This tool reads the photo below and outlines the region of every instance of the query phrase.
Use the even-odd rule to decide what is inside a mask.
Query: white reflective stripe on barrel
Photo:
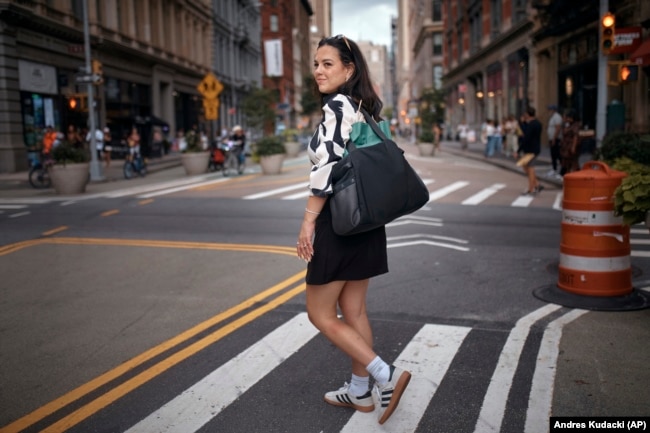
[[[599,272],[618,271],[626,270],[631,268],[631,263],[629,254],[625,256],[594,258],[596,257],[583,257],[560,253],[560,266],[570,269],[585,271]]]
[[[622,225],[622,217],[615,217],[613,211],[583,211],[563,209],[562,216],[563,217],[562,221],[568,224],[583,225]]]

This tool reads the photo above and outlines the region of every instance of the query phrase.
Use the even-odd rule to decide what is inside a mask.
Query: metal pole
[[[596,123],[595,127],[596,133],[596,139],[597,147],[600,147],[606,132],[606,122],[607,118],[606,114],[607,98],[607,55],[604,54],[602,50],[602,41],[599,37],[598,71],[597,94],[597,104]],[[600,0],[600,13],[598,26],[600,27],[600,21],[609,8],[608,4],[608,0]]]
[[[100,163],[97,157],[95,130],[96,130],[93,83],[89,82],[87,85],[88,110],[90,137],[90,151],[91,155],[90,172],[90,181],[96,181],[103,180]],[[91,62],[91,57],[89,31],[88,12],[87,0],[82,0],[83,10],[84,41],[85,59],[85,69],[86,75],[92,75]]]

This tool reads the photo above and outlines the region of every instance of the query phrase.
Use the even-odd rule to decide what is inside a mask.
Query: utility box
[[[611,133],[617,131],[624,131],[625,125],[625,104],[618,101],[611,101],[613,102],[607,105],[607,117],[606,121],[607,127],[607,133]]]

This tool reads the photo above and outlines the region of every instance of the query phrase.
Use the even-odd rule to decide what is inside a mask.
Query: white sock
[[[372,375],[377,383],[380,385],[385,385],[389,380],[390,372],[389,365],[384,362],[379,356],[376,356],[366,368],[370,375]]]
[[[353,397],[359,397],[364,395],[368,392],[369,386],[369,376],[359,376],[352,374],[350,383],[349,392]]]

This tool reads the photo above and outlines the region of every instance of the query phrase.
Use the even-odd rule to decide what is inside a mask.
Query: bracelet
[[[309,208],[305,208],[305,212],[316,215],[320,215],[320,212],[316,212],[308,209]]]

